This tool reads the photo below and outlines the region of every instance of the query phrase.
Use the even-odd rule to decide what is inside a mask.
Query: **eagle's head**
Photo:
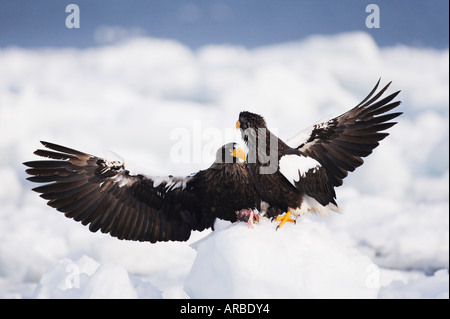
[[[235,163],[244,162],[245,160],[245,153],[241,147],[236,143],[232,142],[233,143],[227,143],[217,150],[216,155],[215,163]]]
[[[255,135],[258,129],[266,129],[267,127],[266,123],[263,117],[257,114],[246,111],[242,111],[239,115],[239,119],[236,123],[236,129],[240,129],[243,138],[246,143],[248,142],[248,135]]]
[[[242,111],[239,115],[239,119],[236,123],[236,127],[237,129],[241,129],[241,131],[244,131],[249,128],[254,129],[263,128],[267,128],[266,123],[263,117],[257,114],[246,111]]]

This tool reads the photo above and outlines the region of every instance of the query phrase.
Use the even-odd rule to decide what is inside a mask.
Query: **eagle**
[[[109,160],[49,142],[40,141],[46,149],[37,149],[34,154],[48,159],[25,162],[29,182],[44,183],[44,185],[33,188],[52,207],[63,213],[67,217],[88,226],[91,232],[102,231],[120,239],[136,241],[147,241],[153,243],[164,241],[187,241],[192,231],[201,231],[213,227],[216,217],[233,222],[247,219],[250,225],[257,218],[253,214],[253,208],[259,207],[259,197],[248,175],[248,169],[244,162],[246,153],[235,143],[228,143],[217,150],[215,162],[208,168],[185,177],[165,176],[147,176],[143,174],[131,174],[122,160]]]
[[[269,130],[263,117],[259,115],[246,111],[240,113],[235,127],[241,131],[241,135],[248,147],[247,164],[250,178],[262,200],[274,209],[267,210],[269,217],[275,217],[280,223],[277,228],[281,227],[285,222],[295,222],[291,215],[298,217],[310,212],[328,216],[330,211],[340,212],[336,199],[335,187],[341,186],[345,177],[364,163],[363,158],[371,154],[374,148],[378,146],[380,141],[389,135],[385,131],[397,123],[390,121],[403,113],[401,112],[388,112],[400,105],[400,101],[393,101],[400,91],[393,93],[386,97],[381,98],[392,82],[390,82],[378,92],[379,79],[372,91],[357,105],[341,115],[326,121],[314,125],[304,130],[285,142],[280,139]]]

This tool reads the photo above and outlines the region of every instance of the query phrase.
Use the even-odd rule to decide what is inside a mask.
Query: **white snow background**
[[[26,49],[10,47],[0,50],[0,298],[208,298],[212,297],[287,298],[449,298],[449,51],[401,46],[379,48],[369,35],[359,32],[328,36],[314,36],[302,41],[249,49],[231,45],[210,45],[194,51],[173,40],[139,37],[89,49]],[[215,149],[232,139],[242,143],[234,126],[240,111],[249,110],[263,115],[271,128],[283,139],[289,138],[302,129],[329,116],[336,116],[352,107],[365,97],[381,76],[383,84],[393,80],[389,93],[400,90],[402,116],[398,118],[398,124],[389,130],[390,135],[337,190],[337,200],[343,212],[329,217],[308,216],[275,231],[276,224],[264,219],[252,229],[241,223],[218,222],[216,232],[194,233],[188,242],[146,243],[121,241],[101,233],[91,233],[87,228],[49,207],[31,188],[36,186],[26,180],[24,161],[38,159],[31,153],[40,146],[39,140],[46,140],[101,156],[106,149],[117,153],[136,170],[151,173],[186,175],[209,166]],[[189,152],[181,163],[177,156],[176,145],[184,145]],[[190,138],[180,142],[180,132]]]

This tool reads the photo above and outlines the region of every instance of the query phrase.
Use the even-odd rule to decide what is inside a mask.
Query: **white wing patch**
[[[311,157],[293,154],[282,156],[279,161],[279,170],[287,179],[291,184],[295,186],[295,182],[299,181],[301,177],[305,177],[305,174],[310,171],[314,172],[321,167],[320,163]]]
[[[293,137],[287,140],[286,143],[289,147],[297,149],[302,145],[306,144],[311,137],[313,133],[314,130],[326,130],[330,125],[332,121],[328,119],[332,116],[328,116],[323,121],[309,127],[303,130]]]
[[[301,145],[307,142],[311,135],[314,128],[314,126],[312,126],[298,133],[297,135],[286,141],[286,143],[289,147],[293,148],[297,148]]]
[[[167,193],[168,192],[175,190],[177,188],[181,188],[183,191],[186,187],[187,179],[183,179],[181,180],[177,180],[179,181],[173,180],[168,183],[167,184],[165,188]]]
[[[128,177],[123,175],[124,174],[118,174],[112,177],[111,176],[111,181],[112,180],[116,183],[118,183],[118,185],[120,188],[124,186],[130,186],[133,182],[133,180],[132,179]],[[100,186],[101,187],[103,183],[101,183]]]
[[[113,176],[109,178],[109,179],[115,183],[117,183],[120,188],[124,186],[128,186],[132,184],[133,180],[127,176],[124,175],[125,170],[124,166],[124,162],[121,160],[104,160],[104,162],[105,166],[101,169],[100,174],[105,174],[107,171],[114,170],[116,174]],[[101,189],[105,182],[102,182],[98,185]]]
[[[164,192],[167,193],[172,191],[178,188],[180,188],[183,190],[186,188],[189,178],[184,178],[169,176],[150,176],[147,178],[153,179],[153,187],[155,188],[163,183],[167,184],[165,186]]]
[[[173,180],[168,176],[159,176],[155,177],[149,177],[147,178],[153,179],[153,187],[155,188],[157,187],[164,182],[165,183],[168,185]]]

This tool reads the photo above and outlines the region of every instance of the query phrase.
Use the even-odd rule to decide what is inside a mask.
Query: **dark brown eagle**
[[[253,208],[259,208],[259,198],[248,176],[247,166],[240,159],[245,160],[245,153],[234,143],[229,143],[217,150],[215,162],[208,168],[186,177],[132,175],[125,167],[123,161],[112,161],[48,142],[40,142],[48,149],[38,149],[34,154],[50,159],[24,162],[30,168],[25,171],[32,176],[26,179],[34,182],[47,184],[33,189],[53,207],[67,216],[88,226],[92,232],[100,231],[120,239],[151,242],[168,241],[185,241],[190,237],[191,231],[201,231],[213,226],[215,218],[225,219],[233,222],[237,220],[237,215],[247,217],[252,221]]]
[[[242,137],[249,147],[247,162],[250,177],[262,200],[268,203],[273,209],[268,211],[269,215],[275,215],[286,212],[284,216],[277,217],[281,222],[277,229],[287,221],[294,222],[290,215],[299,216],[311,212],[328,216],[329,210],[339,211],[336,201],[336,194],[334,188],[340,186],[348,173],[363,164],[363,158],[371,154],[372,150],[378,146],[380,141],[389,135],[385,130],[397,123],[389,121],[399,116],[401,112],[387,113],[399,105],[401,101],[391,102],[400,91],[394,93],[384,98],[380,99],[389,86],[390,82],[376,94],[379,82],[364,100],[356,106],[343,114],[330,120],[315,125],[301,132],[293,138],[284,142],[267,129],[266,122],[262,116],[245,111],[241,112],[235,126],[241,130]]]

